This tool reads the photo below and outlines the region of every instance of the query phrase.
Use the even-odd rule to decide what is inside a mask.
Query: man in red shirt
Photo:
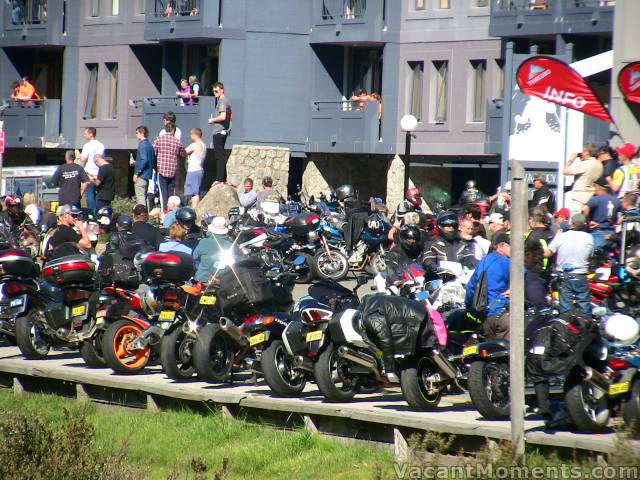
[[[157,137],[153,145],[156,156],[158,179],[161,207],[164,212],[166,209],[166,203],[169,196],[175,195],[175,189],[176,183],[175,179],[178,163],[180,159],[186,158],[187,154],[180,141],[174,135],[176,126],[173,124],[168,124],[165,129],[167,134],[161,135]]]

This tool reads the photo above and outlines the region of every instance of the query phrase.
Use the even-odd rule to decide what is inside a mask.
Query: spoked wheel
[[[330,280],[339,281],[345,278],[348,272],[349,267],[347,257],[340,251],[332,249],[328,251],[322,249],[314,256],[314,266],[318,277],[324,280]]]
[[[160,349],[161,350],[160,357],[163,370],[168,377],[175,380],[185,380],[191,377],[196,372],[193,363],[193,350],[196,340],[193,336],[187,335],[180,326],[179,326],[169,333],[163,336]]]
[[[230,338],[223,332],[218,324],[208,324],[201,331],[193,349],[193,362],[195,370],[200,378],[206,381],[219,383],[228,380],[231,374],[236,347]]]
[[[608,393],[594,386],[590,382],[584,381],[580,381],[566,390],[565,395],[565,407],[570,418],[575,427],[582,432],[589,433],[599,433],[605,431],[610,415],[610,410],[608,404]]]
[[[27,315],[18,317],[15,324],[16,337],[16,341],[21,352],[26,359],[41,359],[46,357],[50,351],[51,345],[44,331],[43,327],[38,320],[40,314],[36,311],[30,311]]]
[[[314,365],[314,372],[315,380],[320,391],[327,400],[335,402],[346,402],[351,400],[360,390],[360,384],[359,379],[348,372],[349,362],[338,357],[335,346],[331,343],[320,355],[317,361]]]
[[[266,382],[274,393],[281,396],[299,396],[306,384],[306,380],[304,371],[293,367],[293,360],[285,351],[282,340],[274,340],[262,353],[260,362],[263,375]]]
[[[386,271],[386,254],[380,252],[376,252],[372,257],[368,263],[365,268],[366,268],[367,272],[373,276],[375,276],[380,273]]]
[[[434,408],[439,404],[441,397],[441,392],[444,385],[442,380],[443,376],[438,367],[434,364],[432,360],[426,357],[421,357],[416,364],[402,370],[400,377],[401,389],[404,397],[408,404],[412,407],[419,410],[430,410]]]
[[[126,374],[134,374],[143,370],[146,366],[149,360],[150,352],[149,348],[136,349],[132,347],[132,342],[138,338],[143,332],[142,328],[131,321],[127,320],[119,320],[110,325],[105,332],[102,341],[102,351],[107,365],[117,373]]]
[[[102,351],[102,339],[104,335],[104,330],[99,329],[90,340],[83,341],[80,346],[80,353],[88,368],[102,368],[107,366]]]
[[[488,419],[500,419],[509,418],[510,412],[509,379],[509,369],[506,362],[488,360],[490,361],[476,361],[471,364],[469,370],[468,384],[470,397],[474,406],[482,416]]]

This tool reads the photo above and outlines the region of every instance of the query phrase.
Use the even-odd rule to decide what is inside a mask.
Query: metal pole
[[[514,78],[514,42],[507,42],[505,48],[504,84],[503,105],[502,145],[501,158],[500,185],[504,185],[509,177],[508,169],[509,163],[509,147],[511,131],[512,117],[512,104],[515,81]]]
[[[527,187],[524,168],[521,162],[510,159],[512,189],[511,204],[511,219],[512,223],[510,269],[510,310],[509,314],[510,332],[510,395],[511,435],[512,447],[518,463],[523,460],[525,452],[524,421],[525,396],[524,367],[525,354],[524,341],[524,238],[526,231],[528,215],[527,210]]]
[[[0,150],[0,188],[1,190],[2,183],[3,163],[3,152],[5,147],[3,146],[3,150]],[[0,132],[3,132],[4,125],[4,121],[0,120]],[[5,139],[4,146],[5,144],[6,146],[6,141]]]
[[[411,142],[412,132],[406,132],[405,142],[404,169],[404,187],[403,196],[405,195],[409,187],[410,175],[410,160]]]

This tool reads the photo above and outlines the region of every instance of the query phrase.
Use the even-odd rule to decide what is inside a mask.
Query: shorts
[[[199,195],[200,187],[203,177],[203,170],[199,170],[195,171],[187,171],[184,190],[184,196],[192,196]]]

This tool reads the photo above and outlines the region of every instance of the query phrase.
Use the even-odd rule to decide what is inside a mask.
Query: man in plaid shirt
[[[176,184],[175,177],[179,159],[186,158],[187,154],[180,141],[174,136],[176,128],[174,124],[169,124],[165,128],[166,134],[158,136],[154,142],[153,146],[156,156],[156,168],[158,175],[158,183],[160,194],[160,201],[162,210],[166,210],[166,203],[169,196],[175,195],[175,188]]]

